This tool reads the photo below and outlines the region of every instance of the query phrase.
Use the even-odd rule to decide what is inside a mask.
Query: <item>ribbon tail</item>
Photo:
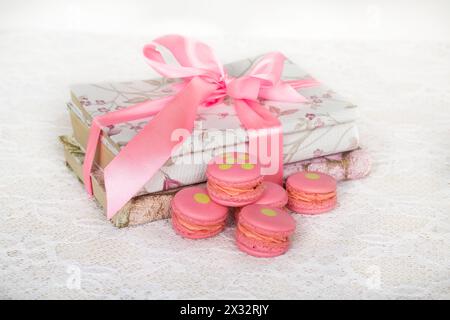
[[[94,118],[92,122],[89,134],[83,166],[83,179],[86,191],[89,195],[93,195],[91,173],[96,153],[98,142],[100,138],[103,127],[120,123],[141,119],[155,115],[162,109],[166,103],[174,98],[171,96],[152,101],[147,101],[137,104],[125,109],[113,112],[100,116]]]
[[[143,129],[133,138],[107,166],[104,171],[104,176],[107,201],[107,219],[112,218],[154,175],[166,162],[180,145],[182,141],[172,139],[173,131],[183,129],[190,134],[193,128],[198,106],[215,90],[215,86],[195,76]]]
[[[91,175],[92,168],[96,152],[97,144],[100,138],[101,131],[101,127],[100,123],[97,118],[92,121],[90,131],[86,149],[85,156],[83,163],[83,179],[85,188],[88,194],[92,196],[93,194]]]
[[[279,120],[257,101],[238,99],[235,102],[235,108],[238,116],[243,125],[247,130],[249,137],[249,154],[252,156],[256,155],[258,161],[262,167],[262,172],[266,180],[282,185],[283,179],[283,138],[281,126]]]

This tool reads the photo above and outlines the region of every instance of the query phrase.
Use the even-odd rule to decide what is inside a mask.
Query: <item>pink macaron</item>
[[[288,202],[288,196],[286,190],[281,186],[273,182],[265,181],[263,183],[264,187],[264,191],[262,195],[254,204],[259,204],[268,206],[272,207],[281,208],[285,207]],[[235,212],[235,218],[237,221],[241,208],[237,208]]]
[[[260,165],[251,161],[251,157],[245,153],[232,152],[221,155],[213,159],[207,167],[206,175],[208,180],[207,185],[208,193],[214,201],[220,204],[231,207],[240,207],[254,202],[262,196],[264,190],[263,181],[263,177],[260,172],[261,170]]]
[[[171,201],[172,219],[172,224],[175,231],[180,235],[186,238],[195,239],[208,238],[216,235],[223,231],[229,209],[212,201],[208,194],[206,189],[201,187],[189,187],[183,189],[177,193]]]
[[[279,208],[271,207],[264,205],[253,204],[242,208],[236,230],[236,243],[239,249],[251,255],[258,257],[272,257],[280,255],[286,252],[290,245],[290,236],[294,233],[296,226],[295,220],[284,210]]]
[[[286,187],[289,199],[288,204],[288,208],[298,213],[307,214],[317,214],[329,211],[335,208],[337,201],[336,184],[336,180],[332,177],[326,174],[318,172],[299,172],[287,178]]]

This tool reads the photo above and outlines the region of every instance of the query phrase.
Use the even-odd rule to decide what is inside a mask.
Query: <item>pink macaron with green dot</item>
[[[175,195],[171,202],[172,220],[172,224],[175,231],[180,235],[186,238],[195,239],[208,238],[216,235],[224,230],[228,212],[228,208],[212,201],[205,188],[201,187],[189,187],[181,190]]]
[[[279,208],[284,208],[288,202],[288,196],[286,190],[281,186],[275,183],[267,181],[263,182],[264,187],[264,191],[261,197],[256,201],[252,204],[259,204]],[[235,212],[235,218],[237,221],[241,208],[237,208]]]
[[[296,222],[286,211],[280,208],[257,204],[252,204],[241,209],[236,229],[236,243],[239,249],[244,252],[253,256],[260,257],[273,257],[283,254],[289,249],[291,236],[294,232],[296,227]]]
[[[257,201],[262,195],[264,190],[263,179],[260,165],[249,154],[245,153],[231,152],[219,156],[213,159],[207,167],[206,176],[207,174],[207,189],[210,196],[214,201],[220,204],[231,207],[240,207]]]
[[[327,212],[335,208],[337,201],[337,184],[335,179],[329,175],[318,172],[306,172],[299,172],[289,177],[286,182],[286,188],[288,195],[288,208],[298,213],[312,215]]]

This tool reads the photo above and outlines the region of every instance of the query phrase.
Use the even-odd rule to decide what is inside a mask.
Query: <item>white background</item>
[[[335,1],[331,0],[304,1],[292,0],[277,1],[259,0],[238,0],[216,1],[201,0],[183,1],[166,0],[162,1],[130,0],[126,1],[90,0],[75,1],[45,0],[19,0],[11,1],[1,0],[0,5],[0,30],[54,30],[71,32],[76,31],[99,33],[143,34],[178,33],[182,31],[187,35],[199,37],[227,37],[231,36],[252,37],[286,37],[324,39],[383,39],[446,40],[450,39],[450,2],[445,0],[415,0],[411,1],[405,0],[394,1],[356,0]]]
[[[338,299],[361,298],[450,298],[450,1],[279,1],[230,0],[224,1],[116,1],[0,0],[0,217],[0,298],[142,298],[245,298],[262,299],[329,298]],[[141,46],[155,37],[169,33],[180,33],[203,40],[212,46],[224,62],[278,49],[319,79],[347,97],[360,107],[361,116],[358,121],[362,146],[373,158],[372,174],[365,179],[339,183],[339,207],[329,214],[313,217],[295,216],[297,227],[290,251],[275,259],[257,259],[248,256],[235,249],[233,227],[213,239],[194,242],[176,236],[167,220],[138,227],[118,230],[105,221],[100,209],[88,199],[81,185],[67,170],[57,136],[72,132],[64,104],[69,98],[69,86],[74,83],[149,78],[152,74],[141,55]]]

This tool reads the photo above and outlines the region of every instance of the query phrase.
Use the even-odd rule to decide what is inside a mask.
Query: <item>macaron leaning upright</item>
[[[250,163],[250,156],[245,153],[232,152],[221,155],[215,158],[208,164],[206,173],[207,177],[207,189],[209,194],[214,201],[220,204],[231,207],[240,207],[257,201],[262,195],[264,190],[263,181],[263,177],[260,172],[261,170],[259,163]]]
[[[275,183],[267,181],[264,181],[264,191],[261,197],[255,202],[252,204],[258,204],[265,205],[271,207],[281,208],[285,207],[288,201],[288,196],[286,190],[281,186]],[[237,208],[234,214],[236,222],[238,220],[239,214],[242,208]]]
[[[211,237],[216,235],[223,231],[225,226],[228,210],[229,209],[212,201],[208,194],[206,189],[202,187],[189,187],[183,189],[177,193],[172,200],[171,204],[172,216],[172,224],[175,231],[183,237],[193,239],[198,239]]]
[[[299,172],[290,176],[289,176],[286,182],[286,189],[289,197],[288,208],[298,213],[313,215],[329,211],[335,208],[337,200],[336,186],[337,188],[336,180],[332,177],[326,174],[318,172]]]
[[[295,220],[283,209],[261,205],[253,204],[242,208],[237,225],[236,232],[236,244],[240,250],[256,257],[272,257],[280,255],[284,253],[289,249],[290,243],[290,236],[294,233],[296,226]]]

